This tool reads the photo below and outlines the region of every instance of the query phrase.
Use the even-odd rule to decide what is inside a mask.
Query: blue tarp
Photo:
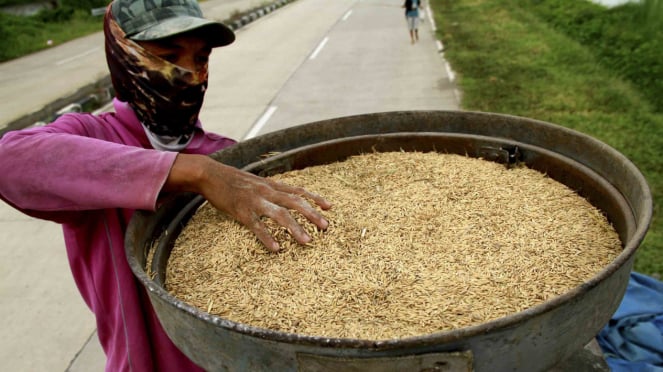
[[[596,338],[603,351],[607,362],[613,372],[663,372],[663,282],[639,273],[632,272],[624,298],[619,307],[609,322],[601,331]]]

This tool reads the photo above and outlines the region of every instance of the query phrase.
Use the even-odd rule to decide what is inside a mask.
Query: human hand
[[[295,187],[257,176],[223,164],[205,156],[179,154],[171,171],[167,185],[180,185],[177,189],[184,191],[194,191],[204,196],[212,205],[228,214],[251,230],[268,250],[274,252],[279,251],[280,247],[263,222],[262,217],[268,217],[287,229],[297,242],[304,244],[310,242],[311,238],[300,224],[292,217],[291,210],[300,213],[320,229],[327,229],[328,223],[324,218],[307,200],[311,200],[323,210],[329,209],[332,205],[324,198],[301,188]]]

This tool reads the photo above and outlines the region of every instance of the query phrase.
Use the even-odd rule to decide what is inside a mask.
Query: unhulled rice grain
[[[297,215],[314,238],[307,246],[298,245],[287,232],[270,221],[266,221],[284,249],[277,254],[267,252],[250,231],[205,203],[179,235],[167,267],[166,287],[174,296],[211,314],[253,326],[306,335],[379,340],[421,335],[475,325],[527,309],[564,293],[596,275],[621,252],[621,241],[603,214],[574,191],[539,172],[521,166],[508,169],[503,165],[465,156],[438,153],[396,152],[362,154],[341,162],[280,174],[273,178],[321,194],[334,203],[331,209],[323,212],[331,225],[323,233]]]

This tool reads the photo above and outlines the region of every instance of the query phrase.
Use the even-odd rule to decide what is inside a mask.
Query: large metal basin
[[[472,327],[395,340],[370,340],[315,337],[273,331],[231,321],[210,315],[181,301],[167,293],[161,284],[172,241],[203,199],[194,195],[180,193],[154,213],[137,212],[130,222],[126,238],[126,253],[133,272],[146,289],[163,327],[177,346],[195,362],[210,371],[398,371],[449,370],[504,371],[544,371],[565,359],[588,343],[607,322],[618,306],[626,289],[636,250],[644,237],[652,215],[652,198],[645,180],[636,167],[625,157],[607,145],[588,136],[553,124],[513,116],[471,112],[425,111],[368,114],[322,121],[286,129],[249,140],[213,155],[218,161],[264,175],[335,161],[360,152],[398,150],[436,151],[462,154],[505,162],[521,161],[576,190],[608,215],[623,241],[623,252],[592,279],[565,294],[527,310]],[[152,267],[158,273],[154,279],[147,277],[145,268],[147,253],[153,245],[159,245]],[[281,153],[266,160],[260,156],[273,152]]]

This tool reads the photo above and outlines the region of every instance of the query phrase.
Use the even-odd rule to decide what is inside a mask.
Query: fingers
[[[332,203],[328,201],[323,197],[319,195],[312,193],[300,188],[300,190],[304,191],[303,197],[313,200],[321,209],[326,210],[330,209],[332,205]]]
[[[282,226],[286,228],[299,244],[308,244],[312,239],[295,219],[291,215],[288,211],[280,207],[274,214],[264,216],[274,219],[280,226]],[[260,242],[271,252],[278,252],[281,248],[278,242],[274,238],[265,224],[258,216],[250,223],[244,223],[255,235]]]
[[[310,235],[306,231],[293,217],[289,210],[283,207],[275,205],[272,205],[267,213],[265,213],[265,217],[271,218],[273,220],[279,225],[287,229],[291,236],[300,244],[308,244],[312,239]],[[327,222],[320,215],[320,217],[325,223],[327,226]]]
[[[216,163],[210,170],[204,187],[201,192],[216,208],[225,212],[250,229],[267,250],[274,252],[280,249],[279,245],[268,229],[261,217],[270,218],[279,225],[285,228],[296,241],[301,244],[307,244],[313,239],[293,216],[291,212],[300,214],[323,231],[330,224],[309,201],[325,210],[331,208],[331,203],[324,198],[299,187],[295,187]]]
[[[303,199],[307,199],[312,201],[322,209],[326,210],[332,207],[332,203],[327,200],[323,197],[317,194],[308,191],[300,187],[292,186],[275,181],[269,180],[273,188],[278,190],[291,196],[297,196],[300,198],[294,199],[290,199],[292,203],[287,206],[293,209],[297,209],[298,211],[297,204],[302,205],[311,206]],[[309,208],[313,211],[316,209]]]
[[[304,189],[281,184],[281,187],[287,188],[289,192],[285,192],[283,197],[278,204],[290,210],[297,211],[314,224],[320,229],[323,230],[327,229],[329,223],[306,199],[312,200],[323,209],[328,209],[332,206],[330,202],[318,195],[309,192]],[[274,219],[281,224],[286,222],[295,221],[289,213],[285,213],[285,215],[278,213]],[[291,229],[292,234],[297,232]],[[288,212],[284,210],[283,212]]]
[[[290,185],[278,183],[281,187],[285,189],[288,193],[296,195],[313,201],[317,205],[321,207],[321,209],[325,210],[329,209],[332,205],[331,203],[321,196],[314,193],[308,191],[300,187],[290,186]]]
[[[265,248],[271,252],[277,252],[280,250],[280,246],[268,230],[265,224],[261,221],[260,217],[254,218],[252,223],[246,223],[245,225],[255,234],[258,239],[265,247]]]
[[[281,188],[278,195],[272,193],[272,203],[264,200],[261,206],[254,211],[250,223],[243,223],[249,227],[259,240],[269,251],[276,252],[281,248],[261,218],[262,217],[270,218],[280,226],[284,227],[297,242],[301,244],[307,244],[311,242],[312,238],[297,220],[293,216],[291,211],[296,211],[306,218],[320,229],[324,230],[328,227],[329,223],[323,216],[304,199],[297,194],[314,195],[306,192],[290,193],[283,191],[283,187],[289,190],[293,188],[286,186],[273,185],[277,188]],[[328,208],[332,205],[323,198],[318,197],[324,206]]]

